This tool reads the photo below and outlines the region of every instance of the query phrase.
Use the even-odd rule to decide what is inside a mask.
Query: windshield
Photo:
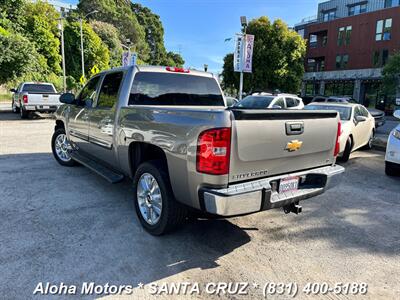
[[[249,109],[263,109],[268,108],[268,107],[274,99],[274,97],[272,96],[248,96],[241,101],[235,104],[234,107],[246,108]]]
[[[49,84],[25,84],[23,87],[23,92],[34,93],[56,93],[56,92],[53,86]]]
[[[351,116],[351,107],[333,106],[332,104],[331,106],[327,105],[309,105],[305,106],[306,111],[307,110],[331,110],[339,112],[340,118],[342,121],[346,121],[350,120]]]
[[[222,94],[217,82],[214,78],[182,74],[147,72],[139,72],[135,76],[130,95],[129,102],[130,105],[175,105],[198,106],[224,106],[224,102]]]

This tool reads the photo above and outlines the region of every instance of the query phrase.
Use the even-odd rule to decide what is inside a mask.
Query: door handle
[[[304,122],[286,122],[286,134],[289,135],[299,135],[303,133],[304,131]]]

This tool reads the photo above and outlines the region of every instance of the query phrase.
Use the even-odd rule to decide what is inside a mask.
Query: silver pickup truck
[[[78,163],[86,166],[112,183],[120,182],[126,177],[133,181],[133,197],[138,218],[145,229],[155,235],[163,234],[182,222],[193,211],[208,215],[228,217],[248,214],[283,206],[285,212],[301,212],[299,201],[321,194],[335,182],[344,168],[334,164],[339,148],[338,140],[341,130],[337,112],[264,109],[227,108],[223,94],[217,80],[209,73],[170,67],[132,66],[99,73],[89,81],[76,98],[73,94],[62,94],[60,101],[66,104],[57,109],[55,130],[52,140],[52,148],[55,158],[61,165],[72,166]]]
[[[20,113],[21,118],[24,119],[28,117],[30,112],[37,112],[48,113],[56,111],[61,104],[59,100],[60,95],[56,90],[53,84],[49,83],[33,82],[23,82],[15,89],[9,90],[14,93],[12,99],[12,111],[15,113]]]

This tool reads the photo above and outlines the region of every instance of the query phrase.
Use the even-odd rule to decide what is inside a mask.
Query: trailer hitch
[[[302,206],[299,205],[299,202],[295,202],[288,205],[283,206],[284,213],[286,214],[293,213],[298,214],[302,212]]]

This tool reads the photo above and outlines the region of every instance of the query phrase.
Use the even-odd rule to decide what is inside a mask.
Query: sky
[[[165,33],[165,43],[167,50],[180,53],[185,60],[185,67],[190,67],[198,69],[202,69],[205,63],[209,66],[209,72],[220,73],[222,69],[223,59],[226,54],[234,52],[234,40],[225,43],[225,39],[234,37],[236,32],[240,32],[240,16],[247,16],[248,20],[266,15],[272,20],[279,18],[284,20],[290,27],[307,17],[316,15],[319,0],[134,0],[148,7],[161,18]],[[77,0],[60,0],[66,3],[76,4]]]

